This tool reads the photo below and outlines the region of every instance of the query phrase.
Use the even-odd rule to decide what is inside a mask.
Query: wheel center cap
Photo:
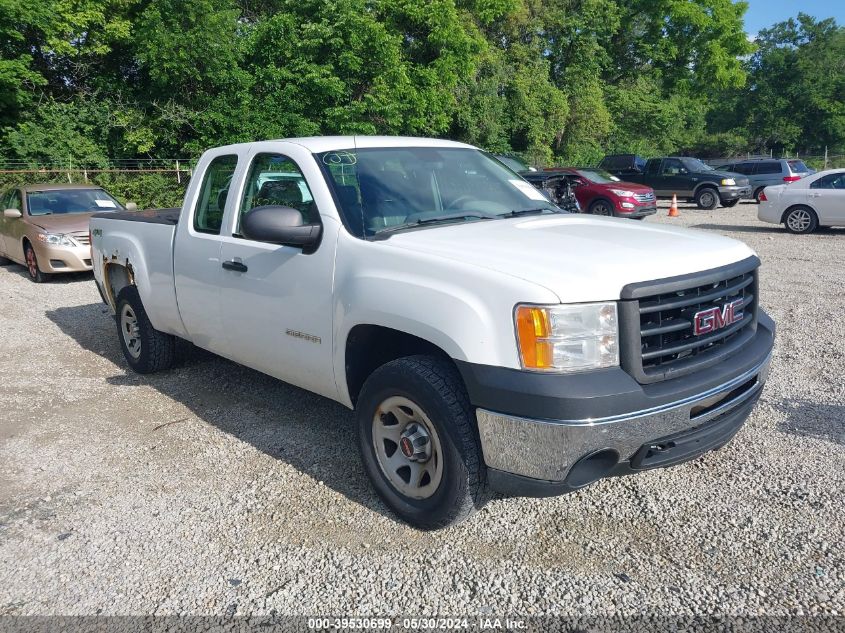
[[[413,422],[406,427],[402,433],[399,440],[399,447],[403,454],[408,460],[416,462],[425,462],[429,460],[431,456],[431,443],[429,435],[425,428],[420,424]]]
[[[400,447],[405,457],[410,458],[414,455],[414,449],[413,445],[411,441],[408,437],[402,437],[400,441]]]

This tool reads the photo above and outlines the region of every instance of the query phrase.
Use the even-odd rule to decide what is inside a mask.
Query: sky
[[[819,19],[834,17],[839,25],[845,25],[845,0],[747,0],[749,8],[746,14],[746,32],[753,36],[762,29],[795,16],[801,11]]]

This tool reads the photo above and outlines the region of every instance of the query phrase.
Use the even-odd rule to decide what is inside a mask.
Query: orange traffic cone
[[[676,194],[673,194],[671,205],[668,213],[668,217],[681,217],[678,209],[677,196]]]

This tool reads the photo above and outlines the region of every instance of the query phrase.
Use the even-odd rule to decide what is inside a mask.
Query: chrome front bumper
[[[758,397],[768,376],[771,360],[770,353],[761,364],[727,382],[697,395],[649,409],[599,419],[559,420],[531,419],[502,414],[484,409],[477,409],[477,419],[484,459],[489,468],[523,477],[553,482],[563,482],[573,465],[583,457],[608,448],[618,453],[620,461],[628,461],[646,444],[661,438],[704,426],[718,418],[729,414]]]

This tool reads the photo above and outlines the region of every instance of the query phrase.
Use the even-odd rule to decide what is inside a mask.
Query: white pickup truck
[[[744,243],[702,232],[566,213],[490,155],[465,144],[440,140],[385,137],[320,137],[251,143],[210,149],[199,161],[181,209],[96,215],[91,222],[94,274],[102,296],[115,313],[120,343],[129,366],[142,374],[170,368],[177,337],[354,409],[363,464],[382,500],[404,520],[425,530],[442,527],[467,517],[493,494],[534,496],[554,495],[578,489],[599,479],[677,464],[728,443],[747,418],[767,380],[775,323],[758,307],[758,259]]]

